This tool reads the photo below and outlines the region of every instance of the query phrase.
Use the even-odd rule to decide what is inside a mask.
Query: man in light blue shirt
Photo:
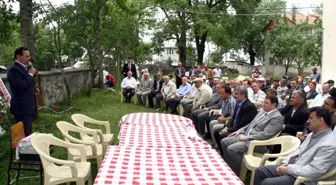
[[[168,99],[167,102],[168,107],[171,109],[173,115],[174,114],[180,114],[177,111],[177,107],[180,103],[181,100],[190,93],[192,88],[190,84],[188,83],[188,79],[187,77],[183,77],[182,80],[182,84],[177,91],[176,94],[175,98]]]

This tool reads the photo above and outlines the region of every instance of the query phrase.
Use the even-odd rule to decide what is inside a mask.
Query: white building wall
[[[322,69],[322,82],[324,82],[330,79],[336,80],[336,28],[335,15],[336,5],[336,1],[334,0],[323,0],[323,48]]]

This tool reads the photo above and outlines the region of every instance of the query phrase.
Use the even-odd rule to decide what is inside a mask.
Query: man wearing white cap
[[[205,84],[203,78],[196,78],[194,81],[195,87],[197,88],[197,92],[195,98],[194,98],[192,106],[188,106],[184,112],[186,117],[190,117],[191,111],[194,110],[198,109],[201,105],[204,105],[210,101],[211,96],[213,93],[211,87]]]

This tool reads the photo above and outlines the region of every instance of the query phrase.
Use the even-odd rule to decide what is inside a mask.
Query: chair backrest
[[[86,116],[82,114],[73,114],[71,117],[75,124],[81,127],[85,127],[84,126],[85,121],[84,121]]]
[[[81,137],[82,138],[87,135],[90,134],[94,134],[93,139],[97,144],[98,142],[98,138],[96,131],[92,130],[91,131],[84,128],[82,128],[72,124],[65,121],[58,121],[56,124],[56,125],[59,129],[64,137],[66,141],[70,142],[70,139],[77,139],[79,138],[75,138],[69,134],[72,132],[79,133]]]
[[[290,136],[280,136],[279,138],[278,136],[281,146],[281,153],[287,152],[291,152],[295,150],[299,147],[301,143],[300,139],[296,138],[298,137]]]
[[[50,146],[52,145],[64,147],[60,142],[61,140],[52,136],[45,134],[37,134],[33,136],[31,140],[34,150],[39,154],[42,164],[45,169],[49,166],[49,165],[54,164],[48,160],[47,160],[45,156],[50,156]]]
[[[10,133],[11,145],[11,149],[15,149],[19,142],[24,138],[25,138],[23,123],[24,122],[19,122],[17,123],[12,126],[11,125]]]

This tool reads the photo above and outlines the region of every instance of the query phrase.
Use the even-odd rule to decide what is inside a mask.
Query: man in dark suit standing
[[[247,88],[243,86],[238,86],[234,92],[235,94],[235,98],[237,102],[236,105],[232,118],[228,123],[226,127],[219,131],[214,133],[215,139],[220,152],[223,154],[223,151],[221,147],[221,140],[226,137],[232,133],[249,124],[254,119],[258,112],[256,107],[248,98],[248,93]]]
[[[180,61],[178,64],[178,69],[177,67],[175,71],[176,81],[176,88],[178,89],[182,83],[182,77],[186,76],[185,75],[185,71],[186,72],[184,68],[183,69],[182,64]]]
[[[21,47],[15,50],[14,55],[15,61],[9,70],[7,74],[8,79],[12,98],[11,101],[11,113],[14,115],[16,122],[22,121],[24,125],[24,131],[26,136],[29,136],[32,132],[32,123],[36,115],[36,100],[34,86],[34,79],[33,77],[36,71],[35,67],[27,67],[30,60],[30,53],[28,49],[29,48]]]
[[[126,64],[124,64],[122,72],[124,76],[125,79],[127,76],[127,72],[130,71],[132,72],[132,78],[133,76],[136,80],[137,78],[137,72],[135,64],[132,64],[133,60],[131,57],[129,57]]]

